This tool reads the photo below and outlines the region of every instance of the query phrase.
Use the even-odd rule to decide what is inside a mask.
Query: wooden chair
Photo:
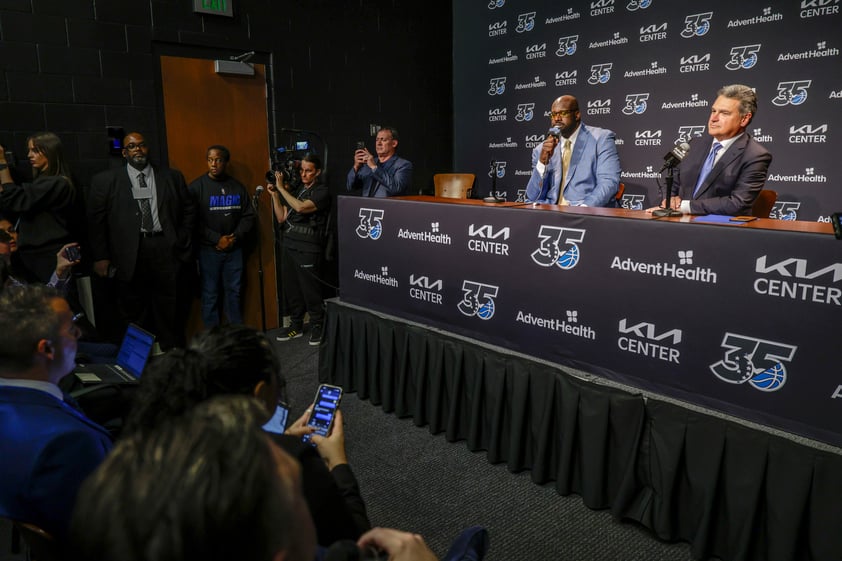
[[[614,197],[618,204],[619,206],[619,203],[622,199],[624,193],[625,187],[623,182],[618,183],[618,188],[617,192]]]
[[[449,173],[445,174],[435,174],[433,177],[435,189],[435,196],[441,198],[467,199],[470,195],[471,190],[475,179],[475,175],[470,173]]]
[[[751,208],[751,215],[760,218],[769,218],[773,206],[777,199],[777,192],[773,190],[762,189],[759,193]]]

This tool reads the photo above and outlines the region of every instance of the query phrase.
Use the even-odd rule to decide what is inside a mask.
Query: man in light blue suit
[[[551,106],[552,133],[548,133],[545,141],[534,149],[532,155],[532,174],[526,190],[526,201],[535,203],[577,206],[615,206],[615,196],[618,190],[620,175],[620,164],[615,142],[615,135],[611,130],[582,125],[577,98],[566,94],[556,99]]]
[[[111,448],[111,441],[107,432],[67,402],[58,385],[58,381],[73,370],[79,332],[68,304],[55,290],[44,286],[30,285],[7,288],[0,298],[0,426],[0,516],[37,525],[61,541],[65,536],[77,493],[82,482],[100,463]]]

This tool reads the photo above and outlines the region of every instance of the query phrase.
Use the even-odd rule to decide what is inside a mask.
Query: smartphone
[[[276,409],[272,417],[262,428],[266,431],[281,434],[285,432],[287,424],[289,412],[289,408],[287,404],[283,402],[279,402],[276,407]]]
[[[356,150],[363,150],[366,148],[365,143],[364,141],[357,141],[356,146]]]
[[[742,222],[740,223],[750,222],[756,220],[757,218],[753,216],[735,216],[731,218],[730,219],[731,222]]]
[[[336,413],[340,403],[343,391],[341,387],[323,384],[318,388],[314,402],[312,412],[309,420],[307,424],[316,428],[315,434],[323,436],[327,436],[332,428]],[[312,444],[311,437],[311,433],[302,437],[303,441]]]
[[[81,250],[79,246],[70,246],[65,249],[65,256],[69,261],[73,262],[81,259]]]

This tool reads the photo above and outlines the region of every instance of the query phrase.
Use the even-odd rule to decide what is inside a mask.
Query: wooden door
[[[227,172],[241,182],[252,195],[257,185],[265,185],[265,173],[269,165],[269,141],[265,65],[255,64],[255,76],[228,76],[215,73],[213,60],[162,56],[161,65],[166,133],[170,166],[182,171],[189,182],[207,172],[206,154],[207,146],[221,143],[232,152]],[[278,318],[271,205],[268,195],[261,196],[259,211],[259,233],[264,275],[264,290],[267,330],[278,327]],[[257,243],[247,257],[243,291],[243,319],[246,324],[259,329],[261,325]],[[201,316],[197,298],[188,325],[188,335],[201,329]]]

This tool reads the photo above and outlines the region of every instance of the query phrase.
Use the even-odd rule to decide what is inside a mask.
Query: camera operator
[[[305,309],[311,320],[310,345],[317,345],[321,343],[324,315],[321,280],[325,230],[330,204],[330,195],[327,187],[321,180],[321,160],[313,154],[306,154],[302,159],[299,173],[301,181],[300,187],[294,188],[289,184],[281,171],[274,171],[275,183],[266,184],[272,198],[274,214],[283,232],[283,250],[281,260],[281,282],[289,305],[290,325],[276,340],[286,341],[302,336]]]

